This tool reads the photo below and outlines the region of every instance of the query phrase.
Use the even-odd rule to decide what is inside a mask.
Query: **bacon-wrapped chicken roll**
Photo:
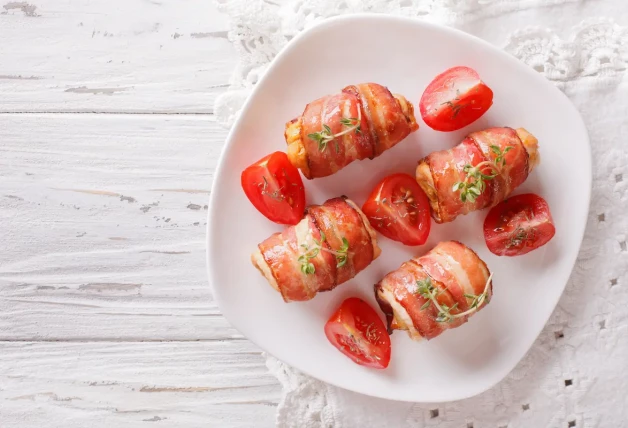
[[[514,189],[525,181],[528,175],[540,161],[538,150],[538,140],[524,129],[520,128],[516,130],[506,127],[502,128],[492,128],[472,133],[459,144],[451,149],[431,153],[420,161],[416,171],[416,179],[429,198],[432,216],[437,223],[451,222],[459,215],[463,215],[476,210],[494,206],[506,198]]]
[[[312,205],[307,208],[305,217],[295,226],[291,226],[280,233],[276,233],[258,245],[258,249],[252,256],[252,262],[266,278],[273,288],[280,292],[285,302],[310,300],[320,291],[327,291],[352,278],[371,263],[380,253],[375,232],[364,215],[354,202],[343,196],[326,201],[323,205]]]
[[[285,138],[288,145],[287,154],[292,164],[301,170],[307,179],[330,176],[353,161],[368,158],[373,159],[398,143],[418,128],[414,115],[413,105],[400,95],[394,95],[384,86],[372,82],[345,87],[339,94],[325,96],[308,104],[302,115],[286,124]]]
[[[375,287],[376,298],[387,319],[389,332],[396,329],[407,330],[411,338],[418,340],[423,338],[431,339],[439,335],[445,330],[457,327],[466,322],[471,315],[485,306],[492,295],[492,277],[486,265],[471,249],[456,241],[442,242],[422,257],[416,257],[402,264],[400,268],[386,275]]]

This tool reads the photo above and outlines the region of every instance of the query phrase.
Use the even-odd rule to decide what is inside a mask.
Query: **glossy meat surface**
[[[345,196],[328,200],[322,205],[314,205],[307,208],[305,217],[297,225],[286,228],[283,232],[274,234],[258,245],[258,249],[252,256],[252,262],[287,302],[308,300],[314,297],[317,292],[330,290],[352,278],[370,264],[380,253],[375,233],[357,206]],[[313,268],[307,273],[302,267],[304,263],[312,263]]]
[[[417,180],[430,199],[432,216],[437,223],[444,223],[452,221],[458,216],[495,205],[502,201],[526,180],[533,167],[538,163],[538,142],[533,136],[522,129],[515,130],[511,128],[492,128],[472,133],[459,144],[451,149],[434,152],[419,161],[416,173]],[[480,170],[485,174],[496,174],[494,178],[485,180],[486,188],[475,200],[461,201],[460,190],[453,190],[456,183],[465,181],[467,174],[464,170],[465,165],[477,166],[481,164],[485,166]],[[504,153],[505,164],[499,163],[499,169],[492,169],[491,164],[495,164],[497,156],[496,149]]]
[[[326,177],[333,174],[354,161],[368,158],[373,159],[394,146],[418,128],[414,115],[413,106],[403,96],[391,94],[386,87],[372,82],[345,87],[341,93],[323,97],[309,103],[300,117],[294,119],[286,124],[285,138],[288,145],[288,156],[292,163],[308,178]]]
[[[386,315],[390,331],[397,329],[407,330],[413,339],[433,339],[448,329],[456,328],[466,322],[476,311],[460,316],[450,321],[438,321],[439,312],[435,305],[428,303],[428,299],[419,292],[418,284],[427,280],[437,290],[435,299],[441,307],[454,308],[449,312],[454,316],[469,310],[473,300],[471,296],[479,296],[484,292],[490,273],[486,265],[471,249],[456,241],[447,241],[440,243],[426,254],[403,263],[398,269],[388,274],[375,285],[375,291],[380,307]],[[488,293],[489,301],[492,294],[492,284],[489,284]],[[483,309],[488,300],[484,300],[477,310]]]

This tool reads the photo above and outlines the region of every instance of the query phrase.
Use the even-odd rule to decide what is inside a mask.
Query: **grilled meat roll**
[[[375,158],[401,141],[419,128],[414,116],[413,105],[400,95],[394,95],[384,86],[372,82],[345,87],[340,94],[326,96],[307,104],[302,115],[286,124],[285,138],[288,145],[287,154],[292,164],[301,170],[308,179],[329,176],[356,160]]]
[[[525,181],[529,174],[540,161],[538,150],[538,140],[524,129],[520,129],[505,128],[492,128],[472,133],[459,144],[451,149],[434,152],[420,160],[416,172],[416,179],[429,198],[432,216],[437,223],[444,223],[452,221],[459,215],[494,206],[505,199],[513,190]],[[481,193],[465,200],[461,198],[461,189],[455,189],[456,183],[464,182],[467,177],[466,165],[479,166],[481,173],[495,177],[483,180],[486,186]]]
[[[410,337],[416,340],[434,338],[448,329],[455,328],[466,322],[471,315],[485,306],[492,296],[492,286],[491,275],[485,263],[471,249],[456,241],[448,241],[440,243],[424,256],[412,258],[396,270],[387,274],[375,287],[376,298],[387,319],[389,332],[396,329],[407,330]]]
[[[310,300],[320,291],[327,291],[352,278],[371,263],[380,253],[375,232],[364,215],[354,202],[343,196],[326,201],[323,205],[312,205],[307,208],[305,217],[296,225],[286,228],[283,232],[274,234],[260,244],[252,256],[252,262],[265,277],[273,288],[280,292],[285,302]]]

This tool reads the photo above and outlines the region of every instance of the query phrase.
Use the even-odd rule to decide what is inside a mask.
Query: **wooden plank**
[[[0,146],[0,340],[186,340],[243,338],[220,314],[210,295],[205,265],[205,229],[208,197],[215,167],[226,133],[210,116],[160,115],[9,114],[0,116],[2,139]]]
[[[254,345],[244,341],[227,343],[217,342],[110,343],[22,343],[0,342],[0,425],[7,428],[20,427],[62,427],[66,428],[101,427],[149,428],[159,426],[192,428],[197,427],[270,427],[274,425],[274,416],[280,393],[280,386],[274,377],[268,373],[261,355]]]
[[[224,91],[237,59],[235,51],[227,39],[228,18],[217,11],[214,2],[205,0],[161,0],[157,1],[97,0],[78,2],[71,0],[36,0],[21,2],[5,0],[0,7],[0,112],[211,112],[216,95]]]

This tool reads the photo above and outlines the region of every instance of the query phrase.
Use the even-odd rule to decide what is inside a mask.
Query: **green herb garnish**
[[[319,151],[324,151],[327,147],[328,142],[333,141],[337,138],[353,131],[357,134],[361,134],[361,129],[360,125],[361,121],[361,109],[358,105],[358,118],[341,118],[340,123],[348,128],[338,133],[332,134],[331,128],[325,124],[322,125],[323,129],[318,132],[308,134],[308,138],[316,142],[317,142]],[[339,147],[336,141],[336,152],[339,153]]]
[[[360,119],[356,118],[342,118],[340,121],[342,125],[353,128],[351,130],[355,129],[356,134],[361,134]]]
[[[300,244],[304,251],[298,258],[298,262],[300,263],[300,267],[301,271],[305,274],[314,274],[316,270],[314,264],[310,260],[317,257],[322,247],[322,244],[325,240],[325,236],[323,232],[320,233],[321,237],[320,241],[312,237],[312,241],[313,241],[315,245],[310,246],[306,244]]]
[[[502,168],[506,165],[505,154],[513,148],[512,146],[505,147],[503,151],[497,145],[490,145],[490,149],[496,156],[493,160],[481,162],[474,166],[467,164],[462,168],[466,175],[465,181],[456,182],[452,188],[452,192],[460,191],[460,198],[462,202],[469,202],[473,203],[484,191],[486,187],[486,181],[491,180],[501,173]],[[491,168],[491,174],[486,174],[482,172],[484,168]]]
[[[458,318],[461,318],[478,310],[482,303],[489,302],[489,286],[491,282],[493,274],[491,273],[486,283],[484,291],[480,295],[464,294],[466,298],[472,300],[467,311],[452,314],[451,312],[459,307],[457,302],[450,307],[445,304],[439,304],[436,297],[439,293],[439,289],[432,284],[431,278],[427,277],[424,279],[417,281],[417,288],[416,292],[426,299],[426,302],[421,306],[420,310],[426,310],[433,304],[437,311],[436,322],[451,322]]]
[[[342,239],[342,246],[336,251],[332,250],[323,246],[323,243],[326,239],[325,235],[321,230],[320,234],[322,239],[318,240],[312,237],[311,238],[312,242],[310,245],[306,244],[301,244],[303,251],[298,258],[298,263],[299,261],[301,271],[305,274],[314,274],[316,270],[315,266],[310,260],[314,258],[322,251],[330,253],[336,257],[337,267],[343,267],[348,261],[349,242],[344,236]]]
[[[348,240],[344,237],[342,239],[342,245],[340,249],[336,252],[337,267],[341,267],[345,265],[347,261],[348,254],[349,244]]]
[[[312,133],[308,134],[308,138],[309,138],[317,142],[318,144],[319,151],[324,151],[326,148],[328,142],[333,140],[335,138],[332,134],[331,128],[327,125],[323,124],[323,129],[317,133]]]

